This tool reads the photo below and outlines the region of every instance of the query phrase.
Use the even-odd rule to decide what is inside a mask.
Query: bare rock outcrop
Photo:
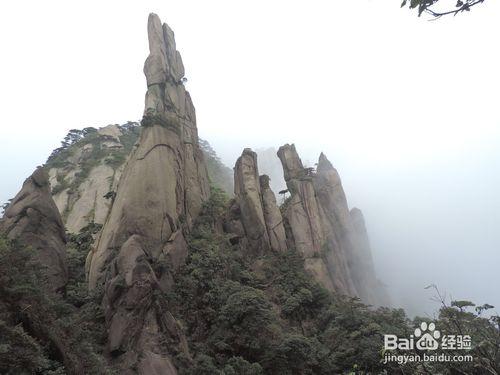
[[[286,251],[287,247],[286,240],[286,236],[281,213],[277,204],[275,195],[270,186],[270,178],[266,175],[261,175],[259,178],[262,200],[262,207],[271,249],[278,252]]]
[[[247,148],[238,159],[235,165],[234,172],[235,199],[229,210],[226,222],[226,230],[239,238],[243,238],[242,247],[251,254],[258,256],[265,254],[270,250],[277,251],[286,251],[286,240],[282,217],[276,203],[276,199],[269,185],[269,177],[265,175],[259,177],[256,153]]]
[[[262,204],[262,198],[257,163],[257,157],[256,153],[249,149],[245,149],[237,161],[234,169],[235,183],[235,198],[241,210],[241,220],[246,236],[250,250],[256,254],[261,255],[269,251],[270,245]]]
[[[290,194],[284,211],[288,240],[305,258],[305,267],[326,288],[341,294],[360,297],[367,304],[382,304],[379,296],[371,254],[366,233],[360,226],[357,211],[352,214],[349,210],[346,198],[339,175],[323,153],[319,157],[316,171],[312,168],[304,168],[294,146],[288,144],[280,147],[278,154],[283,166],[285,179]],[[358,221],[353,220],[353,215]]]
[[[46,278],[44,287],[50,291],[63,291],[68,280],[68,270],[66,258],[66,239],[64,226],[58,210],[51,195],[47,171],[39,166],[30,177],[26,179],[21,190],[11,202],[5,212],[4,216],[0,221],[0,233],[11,239],[16,239],[22,244],[32,248],[36,259],[43,267],[42,272]]]
[[[136,365],[139,374],[176,374],[171,358],[173,354],[182,353],[185,358],[190,358],[185,338],[175,318],[170,313],[165,301],[157,297],[157,291],[168,291],[172,275],[183,262],[187,252],[184,236],[190,229],[209,193],[208,179],[202,153],[199,148],[194,107],[182,81],[184,70],[180,56],[176,49],[173,31],[154,14],[150,14],[148,21],[148,32],[150,52],[144,68],[148,86],[144,116],[141,123],[143,127],[137,147],[130,156],[119,182],[115,200],[95,248],[88,257],[90,287],[104,286],[105,292],[104,303],[108,331],[108,350],[124,374]]]

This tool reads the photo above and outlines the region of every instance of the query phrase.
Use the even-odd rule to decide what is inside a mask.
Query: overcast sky
[[[379,276],[387,285],[395,303],[414,312],[432,314],[435,306],[427,300],[433,294],[423,288],[432,282],[458,299],[471,299],[478,303],[500,304],[498,292],[500,251],[500,159],[499,68],[500,2],[489,0],[468,14],[430,22],[399,6],[400,1],[247,1],[38,1],[4,2],[0,6],[0,119],[1,202],[13,197],[34,167],[43,163],[70,128],[97,127],[141,118],[146,86],[142,70],[147,51],[146,20],[152,10],[173,28],[186,70],[187,85],[196,106],[200,136],[208,140],[231,168],[243,147],[276,147],[287,142],[295,142],[303,159],[312,160],[323,150],[341,174],[350,205],[360,207],[365,213]]]

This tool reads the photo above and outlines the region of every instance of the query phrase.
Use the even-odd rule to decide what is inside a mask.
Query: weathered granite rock
[[[312,168],[304,168],[294,146],[286,144],[279,149],[278,154],[283,166],[285,179],[290,195],[284,211],[285,226],[287,230],[287,240],[304,256],[306,269],[321,283],[328,289],[343,294],[360,297],[366,304],[387,305],[388,301],[380,283],[376,278],[368,239],[361,212],[356,209],[350,212],[339,175],[322,152],[319,158],[316,171]]]
[[[241,221],[247,238],[249,243],[249,250],[260,256],[270,250],[270,243],[266,226],[262,204],[262,200],[257,163],[257,157],[256,153],[247,148],[238,159],[234,168],[235,182],[235,198],[241,210]]]
[[[261,191],[263,213],[270,243],[271,249],[278,252],[286,251],[287,247],[286,240],[286,236],[281,213],[277,205],[276,198],[270,187],[270,178],[266,175],[261,175],[259,179]]]
[[[294,146],[286,144],[278,149],[278,156],[282,163],[284,176],[289,191],[291,195],[286,205],[285,216],[289,224],[291,231],[291,236],[296,249],[307,258],[311,258],[319,256],[325,240],[318,204],[316,200],[312,177],[303,166]]]
[[[234,172],[235,200],[231,205],[226,220],[225,228],[227,232],[232,233],[244,249],[254,255],[260,256],[271,250],[279,252],[287,250],[286,240],[282,217],[276,203],[276,199],[269,185],[269,177],[265,175],[259,177],[256,153],[247,148],[238,159],[235,165]]]
[[[104,304],[107,324],[109,329],[108,348],[111,355],[123,371],[137,365],[139,374],[171,374],[176,373],[170,357],[181,352],[186,358],[190,358],[185,338],[178,324],[163,300],[157,296],[156,290],[167,291],[171,284],[171,275],[184,261],[188,251],[183,234],[189,231],[209,193],[208,177],[202,153],[199,148],[194,108],[181,80],[184,73],[180,56],[176,50],[172,31],[154,14],[150,14],[148,22],[148,31],[150,51],[144,69],[148,85],[144,116],[142,122],[143,129],[137,147],[131,154],[118,185],[116,197],[95,249],[88,256],[90,288],[103,285],[105,289]],[[163,343],[166,339],[170,344],[167,349]]]
[[[66,257],[66,241],[65,230],[58,210],[51,195],[47,171],[40,166],[24,183],[22,188],[5,211],[4,217],[0,221],[0,232],[8,238],[17,240],[24,245],[32,248],[38,261],[43,267],[42,271],[46,278],[45,288],[50,291],[63,291],[68,279],[68,271]]]

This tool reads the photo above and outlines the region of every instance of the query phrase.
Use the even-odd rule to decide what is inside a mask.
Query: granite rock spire
[[[94,288],[102,285],[105,290],[104,302],[108,334],[108,351],[125,372],[136,366],[139,374],[176,374],[171,356],[181,352],[186,358],[190,358],[185,337],[176,320],[169,311],[165,301],[157,297],[156,290],[165,292],[169,290],[173,273],[182,265],[187,254],[187,246],[185,238],[209,194],[209,186],[206,168],[198,142],[195,112],[191,99],[183,84],[184,70],[181,57],[176,48],[173,32],[166,23],[162,25],[158,15],[150,14],[148,21],[148,33],[150,53],[145,63],[144,70],[147,82],[147,89],[141,136],[126,165],[117,188],[116,197],[93,252],[88,255],[89,287]],[[167,348],[162,344],[167,336],[171,345]]]

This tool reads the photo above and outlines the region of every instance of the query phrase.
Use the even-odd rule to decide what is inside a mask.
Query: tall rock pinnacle
[[[245,237],[247,242],[244,246],[246,251],[258,256],[264,254],[270,250],[278,252],[286,251],[286,240],[282,217],[276,203],[276,199],[269,185],[269,177],[265,175],[259,176],[257,161],[257,154],[247,147],[238,159],[234,168],[235,201],[230,211],[227,229],[233,234]]]
[[[104,304],[108,329],[108,351],[124,371],[136,366],[139,374],[175,374],[176,370],[171,360],[173,354],[180,353],[189,358],[186,340],[176,320],[170,313],[165,301],[158,296],[157,290],[168,291],[172,275],[182,263],[187,254],[187,246],[184,238],[209,195],[209,186],[205,163],[199,146],[194,107],[183,83],[184,70],[181,58],[176,48],[173,31],[154,14],[150,14],[148,21],[148,32],[150,53],[144,67],[147,83],[147,89],[141,135],[138,144],[132,153],[119,182],[116,197],[95,249],[88,257],[90,287],[105,286]],[[164,344],[166,337],[171,344],[167,349]],[[167,267],[156,267],[165,262]]]
[[[64,289],[68,279],[68,273],[66,257],[66,239],[64,226],[58,210],[52,198],[46,170],[39,167],[24,183],[22,188],[5,211],[4,217],[0,221],[0,233],[11,239],[16,239],[22,244],[33,248],[36,260],[43,266],[43,272],[47,279],[45,287],[50,291],[60,291]]]
[[[263,212],[258,170],[257,167],[257,157],[256,153],[249,149],[245,149],[237,161],[234,169],[235,175],[235,196],[241,211],[241,220],[251,249],[254,252],[262,254],[266,252],[270,249],[270,244]]]
[[[382,287],[376,279],[367,236],[360,210],[349,211],[346,197],[338,173],[322,152],[319,158],[316,171],[312,168],[304,168],[294,146],[287,144],[279,148],[278,155],[283,165],[285,181],[291,195],[284,211],[284,218],[289,229],[287,235],[296,249],[304,256],[306,269],[326,288],[339,293],[359,297],[366,303],[380,305],[388,303]]]
[[[270,178],[266,175],[261,175],[259,179],[262,198],[262,204],[264,217],[270,243],[271,249],[275,251],[282,252],[287,249],[286,236],[282,216],[277,204],[275,195],[270,186]]]

